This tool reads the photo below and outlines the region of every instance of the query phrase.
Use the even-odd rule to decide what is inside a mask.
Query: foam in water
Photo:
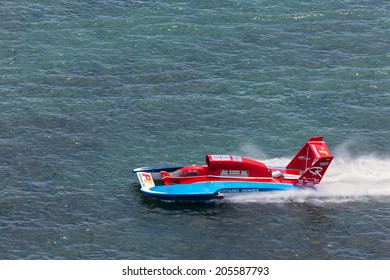
[[[342,203],[358,201],[377,200],[387,200],[390,196],[390,158],[383,158],[373,155],[366,155],[354,157],[348,152],[342,149],[338,149],[334,154],[334,159],[321,183],[317,186],[317,190],[297,190],[257,193],[253,193],[228,197],[227,200],[234,202],[285,203],[293,202],[298,203],[310,202],[311,203]],[[261,160],[267,165],[284,166],[291,160],[288,158],[273,158],[275,159]]]

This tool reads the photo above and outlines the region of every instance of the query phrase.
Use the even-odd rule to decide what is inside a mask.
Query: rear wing
[[[333,159],[333,157],[326,144],[323,140],[323,136],[319,136],[315,137],[311,137],[308,141],[285,168],[290,169],[298,170],[302,173],[301,177],[297,180],[296,185],[305,186],[312,186],[319,183],[322,179],[330,164]]]

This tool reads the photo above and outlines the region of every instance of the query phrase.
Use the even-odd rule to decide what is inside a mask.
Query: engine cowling
[[[255,177],[272,177],[271,171],[267,167],[266,165],[260,162],[254,160],[239,156],[229,155],[206,155],[206,162],[209,169],[209,173],[215,173],[216,169],[220,173],[214,175],[227,176],[232,176]]]

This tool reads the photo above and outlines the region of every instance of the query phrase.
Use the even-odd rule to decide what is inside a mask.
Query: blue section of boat
[[[156,186],[149,188],[141,188],[140,191],[153,197],[168,200],[206,200],[211,199],[219,193],[223,195],[224,194],[245,193],[256,192],[276,191],[294,189],[298,189],[299,187],[289,184],[254,182],[217,182],[202,182],[190,184],[180,184]]]

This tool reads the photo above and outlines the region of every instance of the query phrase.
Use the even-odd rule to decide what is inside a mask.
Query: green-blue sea
[[[386,0],[289,0],[167,1],[93,0],[1,0],[0,7],[0,259],[272,259],[390,259],[390,2]],[[206,154],[235,154],[274,164],[286,164],[309,138],[321,134],[335,158],[316,192],[298,191],[235,196],[212,202],[170,202],[153,199],[141,194],[137,177],[131,172],[133,168],[150,165],[203,164]]]

